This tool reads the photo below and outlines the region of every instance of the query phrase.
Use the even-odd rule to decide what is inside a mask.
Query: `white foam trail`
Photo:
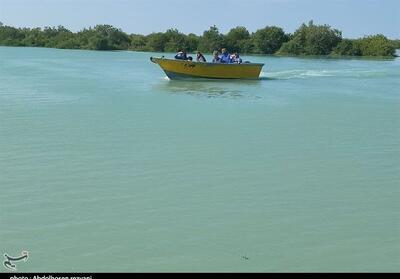
[[[355,69],[331,70],[316,70],[294,69],[296,70],[291,70],[272,72],[261,72],[261,77],[276,79],[283,79],[281,80],[290,79],[302,79],[322,77],[369,77],[380,76],[386,74],[385,72],[373,70]]]

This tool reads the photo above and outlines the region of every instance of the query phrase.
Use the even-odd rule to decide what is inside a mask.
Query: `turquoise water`
[[[400,271],[400,220],[399,216],[400,152],[400,60],[318,59],[263,57],[245,57],[253,62],[266,62],[261,81],[213,81],[197,82],[169,81],[158,66],[149,62],[150,53],[88,51],[0,47],[0,254],[19,255],[22,250],[29,251],[29,261],[16,263],[19,271]]]

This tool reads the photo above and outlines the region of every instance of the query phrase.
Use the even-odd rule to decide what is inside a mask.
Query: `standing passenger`
[[[222,52],[221,59],[221,63],[232,63],[231,58],[230,60],[230,56],[225,47],[224,49],[223,47]]]

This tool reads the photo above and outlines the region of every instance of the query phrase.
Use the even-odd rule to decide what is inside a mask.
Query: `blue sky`
[[[252,32],[268,25],[276,25],[282,27],[287,32],[294,32],[299,25],[312,19],[318,24],[328,24],[341,30],[344,37],[353,38],[372,34],[381,33],[391,38],[400,38],[400,0],[239,0],[208,0],[194,1],[172,0],[157,1],[147,0],[0,0],[0,21],[7,25],[19,27],[38,27],[62,25],[73,31],[98,24],[111,24],[129,33],[137,33],[146,34],[156,31],[164,31],[169,28],[176,28],[185,33],[193,33],[200,34],[214,24],[224,33],[233,27],[244,26]]]

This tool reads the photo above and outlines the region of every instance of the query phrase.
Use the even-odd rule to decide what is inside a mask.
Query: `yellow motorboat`
[[[159,65],[170,79],[188,79],[197,78],[220,79],[258,79],[261,71],[264,64],[260,63],[243,63],[239,64],[235,63],[218,63],[196,62],[183,60],[169,59],[162,57],[161,58],[151,57],[150,60]]]

